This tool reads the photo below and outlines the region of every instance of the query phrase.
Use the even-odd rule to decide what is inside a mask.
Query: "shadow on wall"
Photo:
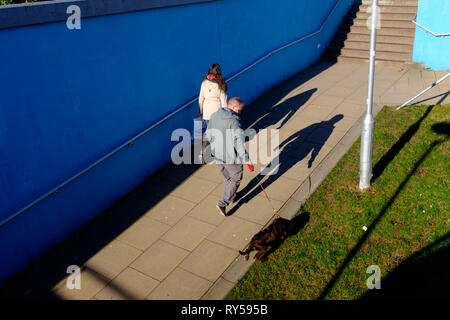
[[[98,278],[97,282],[105,286],[109,280],[98,270],[83,267],[86,262],[104,248],[164,199],[176,188],[199,169],[199,165],[178,165],[169,164],[150,177],[137,188],[94,219],[64,242],[58,245],[36,261],[24,272],[6,281],[0,289],[0,299],[12,299],[53,300],[62,298],[52,290],[56,285],[65,279],[67,267],[71,265],[78,265],[93,277]],[[264,125],[269,125],[274,122],[270,118],[273,111],[276,119],[281,119],[286,116],[291,117],[303,103],[307,101],[313,92],[309,91],[305,94],[300,93],[297,98],[291,98],[289,103],[278,108],[272,108],[294,89],[335,64],[331,62],[322,62],[300,73],[264,94],[244,109],[242,116],[242,124],[244,129],[253,124],[260,123],[256,126],[262,129]],[[112,289],[125,298],[136,298],[133,294],[117,287]],[[99,290],[92,292],[92,296],[96,294]]]

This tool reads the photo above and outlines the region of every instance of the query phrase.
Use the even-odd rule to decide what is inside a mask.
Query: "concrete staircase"
[[[381,28],[377,29],[376,61],[382,61],[388,64],[397,65],[402,64],[422,68],[423,64],[412,62],[412,58],[415,30],[415,26],[411,21],[414,17],[417,11],[418,0],[379,0],[380,16],[380,22]],[[371,14],[370,12],[372,0],[360,0],[358,4],[354,5],[347,14],[322,58],[325,60],[340,61],[367,62],[369,59],[370,35],[370,30],[367,26],[367,22]]]

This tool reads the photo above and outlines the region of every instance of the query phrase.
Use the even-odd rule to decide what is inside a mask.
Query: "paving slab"
[[[179,247],[190,251],[194,250],[196,246],[206,238],[211,232],[215,230],[215,226],[213,225],[189,216],[185,216],[177,224],[161,237],[162,240],[166,241],[175,245]]]
[[[219,184],[214,182],[196,177],[191,177],[182,183],[170,194],[192,202],[199,203]]]
[[[210,234],[207,239],[218,244],[222,245],[235,250],[235,252],[238,250],[242,250],[245,246],[251,239],[253,235],[261,229],[262,225],[240,218],[234,215],[231,215],[220,224],[215,232]]]
[[[226,219],[224,216],[218,213],[217,209],[215,206],[218,202],[220,200],[221,196],[210,194],[198,205],[189,212],[188,215],[189,216],[205,222],[211,225],[217,226]],[[219,186],[223,187],[223,183],[217,187],[217,192],[224,192]]]
[[[148,300],[196,300],[201,298],[212,285],[212,282],[200,277],[180,268],[176,268],[166,279],[159,284],[157,288],[152,291],[147,297]]]
[[[104,276],[109,279],[113,279],[140,255],[142,254],[142,251],[129,245],[117,240],[114,240],[84,263],[84,266],[95,272]]]
[[[163,223],[173,226],[193,208],[197,205],[193,202],[170,195],[169,195],[162,200],[148,211],[146,212],[145,216],[156,220]]]
[[[225,246],[208,240],[204,240],[180,265],[181,268],[207,280],[212,282],[216,281],[229,265],[236,257],[237,251]]]
[[[275,214],[272,208],[272,204],[274,206],[275,210],[279,210],[282,206],[284,202],[273,199],[270,200],[270,204],[265,197],[253,197],[247,202],[243,202],[235,212],[234,216],[257,224],[262,226]]]
[[[83,269],[80,274],[80,289],[72,288],[67,286],[67,282],[68,278],[65,278],[55,285],[52,291],[59,299],[70,300],[88,300],[92,298],[106,286],[110,280],[105,276],[87,268]]]
[[[135,269],[148,276],[160,281],[164,280],[167,276],[190,252],[164,241],[159,240],[148,249],[137,259],[130,266]]]
[[[168,225],[144,216],[140,219],[118,236],[118,240],[126,243],[140,250],[144,251],[154,243],[165,233],[170,229],[170,226]]]
[[[313,103],[309,104],[306,108],[304,108],[296,119],[311,119],[313,123],[322,120],[328,116],[336,107],[342,103],[342,99],[338,99],[333,102],[329,103],[320,101],[320,99],[316,99]]]
[[[143,274],[132,268],[127,268],[121,273],[104,288],[100,292],[95,295],[95,299],[100,300],[143,300],[154,289],[158,286],[160,282]]]

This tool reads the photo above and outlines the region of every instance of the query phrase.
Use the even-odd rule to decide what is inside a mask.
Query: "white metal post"
[[[372,5],[371,28],[370,45],[369,70],[368,75],[367,102],[366,114],[363,119],[362,128],[361,139],[360,162],[360,183],[359,185],[360,189],[367,189],[370,185],[370,180],[372,176],[372,159],[373,143],[374,121],[372,112],[373,100],[374,74],[375,68],[376,41],[378,5],[378,0],[373,0]]]

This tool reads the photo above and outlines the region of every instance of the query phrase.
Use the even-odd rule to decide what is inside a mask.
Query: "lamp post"
[[[363,119],[362,126],[361,140],[360,161],[360,181],[359,185],[360,189],[367,189],[370,185],[370,180],[372,176],[372,162],[373,144],[374,120],[372,112],[373,102],[374,73],[375,69],[376,38],[377,26],[378,0],[372,0],[371,30],[370,41],[370,50],[369,65],[368,80],[367,97],[366,104],[367,102],[366,112]]]

